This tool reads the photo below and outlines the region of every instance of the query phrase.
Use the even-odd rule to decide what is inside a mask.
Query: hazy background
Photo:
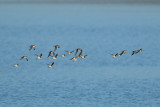
[[[160,4],[160,0],[0,0],[0,3],[70,3],[68,4],[72,3],[76,3],[87,4],[85,3],[90,4]]]

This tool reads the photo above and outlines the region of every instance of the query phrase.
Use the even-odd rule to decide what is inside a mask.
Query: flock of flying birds
[[[76,51],[75,54],[76,55],[69,60],[73,60],[73,62],[77,61],[78,58],[82,58],[82,59],[86,58],[87,55],[83,55],[82,53],[82,49],[80,48],[75,49],[77,50],[70,51],[66,51],[65,50],[66,54],[63,54],[62,53],[61,57],[66,57],[66,55],[67,53],[69,55],[73,54],[74,51]],[[61,47],[59,46],[61,45],[55,45],[54,47],[54,51],[50,51],[48,55],[48,57],[51,57],[53,59],[57,59],[58,57],[58,53],[55,54],[56,50]],[[128,52],[125,50],[124,50],[119,54],[120,53],[115,54],[111,54],[113,58],[116,58],[123,55],[124,54]],[[132,51],[132,54],[130,55],[133,55],[143,51],[142,48],[137,50]],[[31,45],[29,49],[31,51],[32,50],[36,50],[36,45]],[[26,56],[22,56],[20,59],[20,60],[25,59],[27,61],[28,61],[28,57]],[[42,53],[39,55],[35,54],[37,57],[37,59],[42,59]],[[52,64],[48,64],[48,67],[51,68],[54,66],[54,62],[50,63]],[[19,64],[15,64],[14,67],[19,67],[20,65]]]
[[[77,48],[76,50],[70,51],[65,51],[66,53],[67,54],[63,54],[60,56],[63,58],[67,56],[65,55],[68,54],[69,55],[73,54],[74,51],[75,51],[75,56],[70,59],[71,60],[73,60],[73,62],[77,61],[78,57],[79,58],[85,59],[87,56],[88,55],[83,55],[82,53],[82,49],[81,48]],[[56,50],[61,47],[59,46],[61,45],[55,45],[54,47],[54,51],[50,51],[48,55],[48,59],[50,57],[55,60],[56,59],[58,58],[58,53],[55,54]],[[31,45],[29,49],[29,51],[34,50],[36,50],[36,45]],[[24,60],[28,61],[28,57],[27,56],[23,56],[19,59],[21,60],[26,59]],[[47,64],[49,68],[55,67],[54,66],[54,62],[50,63],[52,64]],[[42,60],[42,53],[40,55],[34,54],[38,57],[36,58],[40,60],[41,58]],[[19,67],[20,65],[19,64],[15,64],[14,67]]]
[[[121,56],[126,53],[128,52],[125,50],[123,51],[119,54],[118,53],[116,54],[112,54],[112,57],[115,58],[119,56]],[[132,51],[132,54],[130,55],[133,55],[143,51],[142,47],[141,49]]]

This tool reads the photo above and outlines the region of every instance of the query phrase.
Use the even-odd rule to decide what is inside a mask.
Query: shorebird
[[[66,57],[66,54],[62,54],[61,57]]]
[[[76,50],[75,56],[77,54],[79,50],[80,51],[83,49],[79,48],[77,49]]]
[[[81,55],[82,60],[83,59],[86,58],[87,55]]]
[[[20,60],[25,59],[28,61],[28,57],[26,56],[22,56]]]
[[[136,49],[134,52],[133,50],[131,55],[133,55],[137,53],[138,53]]]
[[[55,45],[54,48],[55,46],[54,53],[59,47],[60,49],[60,45]]]
[[[54,66],[54,62],[50,65],[49,63],[48,66],[50,68],[52,68]]]
[[[125,50],[123,51],[118,55],[121,56],[128,51]]]
[[[74,51],[75,50],[71,51],[66,51],[69,55],[73,53]]]
[[[77,57],[80,58],[81,58],[82,54],[82,49],[79,51],[81,51]]]
[[[55,55],[53,51],[50,51],[48,57],[51,56],[52,52],[54,56]]]
[[[19,67],[20,65],[19,64],[15,64],[14,67]]]
[[[57,59],[58,58],[58,54],[56,54],[56,55],[51,58],[53,59]]]
[[[139,49],[137,53],[142,52],[143,51],[142,47],[141,49]]]
[[[73,60],[73,62],[77,61],[77,57],[74,57],[69,60]]]
[[[35,49],[34,50],[36,49],[36,45],[31,45],[29,50]]]
[[[121,55],[117,54],[119,53],[115,54],[112,54],[112,57],[115,58]]]
[[[37,59],[42,59],[42,54],[41,52],[40,56],[36,54],[35,54],[37,57]]]
[[[132,55],[136,54],[143,51],[142,48],[141,49],[133,51],[132,50]]]

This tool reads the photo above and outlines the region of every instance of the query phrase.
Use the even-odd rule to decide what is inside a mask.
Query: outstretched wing
[[[118,52],[117,54],[114,55],[117,56],[118,56]]]
[[[42,53],[41,52],[40,57],[42,57]]]
[[[135,51],[132,51],[132,55],[136,54],[135,53]]]
[[[55,47],[54,52],[57,50],[57,47]]]
[[[137,53],[142,52],[142,48],[138,50],[137,49]]]
[[[78,49],[76,49],[75,56],[78,52]]]
[[[54,53],[57,49],[57,47],[55,46]]]
[[[28,58],[25,59],[28,61]]]
[[[31,45],[29,50],[32,50],[33,46]]]
[[[54,63],[53,61],[51,65],[54,65]]]
[[[54,53],[57,49],[57,48],[61,48],[60,47],[59,45],[55,45]]]
[[[52,54],[51,53],[50,51],[48,57]]]
[[[79,56],[83,55],[82,54],[82,49],[81,52],[80,51]]]
[[[48,57],[51,56],[52,51],[50,51]]]
[[[23,56],[19,59],[21,60],[25,57]]]
[[[123,50],[119,55],[120,55],[121,57],[124,52]]]
[[[53,51],[53,56],[55,56],[55,53]]]
[[[57,54],[54,56],[57,57],[59,55]]]

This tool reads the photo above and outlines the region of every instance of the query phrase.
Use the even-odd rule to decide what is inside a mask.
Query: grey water
[[[157,5],[74,5],[32,4],[4,4],[0,6],[0,54],[1,58],[0,63],[0,107],[160,107],[160,58],[159,54],[160,38],[160,7]],[[59,58],[55,60],[48,58],[47,57],[49,51],[54,49],[54,45],[58,44],[61,46],[57,51],[59,56],[67,50],[71,51],[77,48],[83,48],[83,53],[88,55],[86,59],[78,59],[75,63],[70,60],[74,55],[63,58]],[[119,53],[123,50],[127,50],[127,53],[120,57],[113,59],[111,54]],[[131,56],[132,51],[143,48],[143,52]],[[38,47],[35,51],[29,51],[29,45],[34,44]],[[42,51],[43,55],[42,60],[37,60],[35,54],[40,54]],[[27,55],[30,61],[19,60],[23,55]],[[55,64],[53,68],[49,69],[47,64],[52,64],[53,60]],[[17,63],[21,65],[17,69],[12,66]]]

